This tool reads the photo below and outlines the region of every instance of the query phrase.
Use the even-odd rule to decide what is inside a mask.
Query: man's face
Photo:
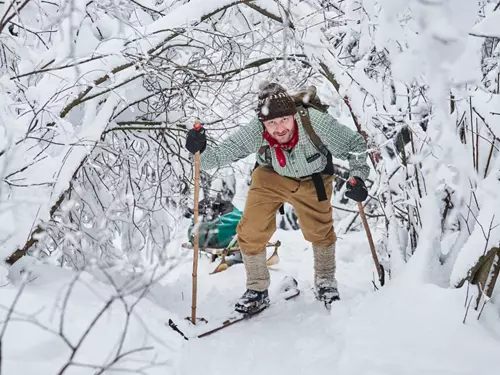
[[[286,116],[263,121],[264,125],[269,134],[280,143],[282,144],[286,143],[290,141],[294,133],[294,116]]]

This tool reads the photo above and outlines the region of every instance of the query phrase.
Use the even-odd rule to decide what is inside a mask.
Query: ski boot
[[[329,281],[331,280],[325,280],[315,285],[315,290],[314,290],[316,298],[320,301],[324,302],[326,309],[330,310],[332,302],[340,300],[339,291],[338,293],[337,284],[335,280]]]
[[[235,311],[240,313],[247,314],[255,314],[262,311],[270,305],[270,301],[269,296],[267,290],[261,292],[248,289],[238,301],[235,305]]]

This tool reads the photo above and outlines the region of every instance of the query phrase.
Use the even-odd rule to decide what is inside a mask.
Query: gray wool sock
[[[247,279],[247,288],[256,291],[263,291],[268,289],[270,284],[270,276],[266,261],[266,252],[264,251],[256,255],[247,255],[242,252],[241,251],[242,257],[245,267]]]
[[[324,283],[333,284],[336,288],[337,284],[335,274],[336,269],[335,254],[335,244],[330,245],[332,246],[326,247],[321,247],[313,246],[314,256],[314,271],[315,275],[314,280],[315,285],[317,286]]]

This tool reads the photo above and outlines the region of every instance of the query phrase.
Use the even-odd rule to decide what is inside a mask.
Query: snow
[[[133,351],[111,366],[118,370],[104,372],[122,374],[129,370],[139,373],[141,368],[146,369],[148,374],[164,374],[166,369],[171,368],[175,363],[180,340],[178,336],[165,326],[165,320],[172,314],[147,300],[139,298],[140,294],[135,295],[131,294],[117,299],[99,316],[100,312],[110,299],[119,295],[116,289],[100,281],[94,276],[86,272],[80,274],[51,265],[38,264],[27,257],[17,263],[10,271],[14,284],[4,285],[0,291],[2,306],[0,310],[0,318],[3,323],[10,305],[15,301],[15,310],[7,325],[1,325],[6,329],[2,341],[3,362],[0,362],[2,374],[57,374],[69,362],[72,351],[69,346],[78,347],[73,358],[73,364],[66,373],[77,374],[95,374],[99,367],[111,364],[117,353],[123,354]],[[23,268],[31,270],[28,283],[21,287],[23,278],[18,274]],[[134,311],[127,321],[126,309]],[[113,280],[113,273],[108,270],[109,274]]]
[[[356,306],[345,327],[346,345],[340,360],[338,374],[345,374],[473,374],[477,371],[495,375],[497,362],[490,349],[499,347],[498,340],[490,336],[486,330],[475,322],[462,325],[463,313],[463,290],[446,290],[430,284],[409,285],[401,282],[385,288]]]
[[[351,0],[330,2],[333,6],[325,13],[322,1],[254,1],[254,5],[293,22],[295,30],[282,26],[235,0],[95,1],[31,3],[13,19],[33,30],[18,37],[4,28],[0,35],[2,53],[0,68],[0,257],[4,258],[24,245],[39,224],[46,228],[61,222],[54,236],[50,229],[41,234],[46,265],[27,256],[9,269],[0,263],[0,374],[15,374],[235,374],[446,375],[497,374],[500,331],[498,285],[482,314],[466,307],[466,299],[478,293],[475,285],[454,289],[487,250],[500,244],[500,156],[491,139],[499,137],[498,46],[491,38],[500,38],[498,1],[442,0]],[[339,121],[357,130],[343,99],[346,95],[361,125],[385,159],[372,171],[369,212],[383,217],[377,222],[370,220],[381,260],[391,273],[386,286],[374,292],[375,269],[364,232],[351,202],[344,206],[355,213],[334,212],[338,237],[337,268],[342,300],[335,304],[330,314],[312,297],[312,250],[299,231],[278,231],[273,238],[282,241],[281,263],[272,267],[273,289],[284,275],[296,276],[303,293],[295,300],[276,304],[259,316],[202,339],[185,340],[165,324],[170,318],[191,338],[227,316],[245,288],[245,272],[241,263],[218,275],[208,274],[216,266],[202,255],[198,275],[198,315],[209,321],[192,327],[185,319],[191,308],[191,253],[181,250],[187,222],[171,206],[184,204],[171,186],[189,180],[190,164],[182,145],[184,128],[175,129],[166,144],[175,148],[157,160],[149,156],[160,150],[153,140],[145,141],[130,131],[125,142],[100,137],[111,121],[150,120],[180,123],[206,113],[208,123],[225,119],[213,138],[225,137],[220,127],[236,128],[240,119],[252,113],[254,89],[262,78],[281,80],[286,86],[305,81],[307,74]],[[234,82],[219,82],[220,73],[263,58],[280,56],[284,53],[302,55],[313,65],[311,70],[278,61],[223,78]],[[408,125],[415,143],[408,146],[409,166],[404,166],[399,156],[389,157],[394,133]],[[174,41],[163,62],[147,53],[181,28],[183,36]],[[60,266],[66,251],[82,254],[81,273]],[[171,87],[179,105],[149,95],[153,89]],[[238,180],[237,208],[243,209],[249,166]],[[88,87],[93,97],[61,117],[61,112]],[[54,216],[49,210],[71,184],[74,191]],[[203,71],[218,78],[204,82],[201,76],[170,76],[184,71]],[[157,174],[173,161],[174,175],[157,184],[146,181],[165,178]],[[115,268],[92,268],[96,256],[114,263]],[[339,88],[321,77],[321,65],[329,68]],[[409,249],[409,228],[416,229],[417,249]],[[89,177],[72,178],[83,160]],[[202,17],[228,5],[228,10],[203,23]],[[443,220],[446,194],[454,207]],[[471,161],[475,145],[479,147],[477,168]],[[84,338],[71,363],[71,348]],[[466,143],[457,131],[464,119]],[[113,364],[118,354],[139,350]],[[0,13],[7,11],[9,2],[0,2]],[[92,327],[101,309],[114,300]],[[116,168],[107,168],[97,155],[105,159]],[[152,275],[162,275],[157,282],[148,283]],[[421,178],[418,194],[413,176]],[[450,93],[456,110],[450,113]],[[109,77],[96,86],[95,79]],[[155,11],[138,7],[138,2]]]
[[[392,375],[442,375],[496,374],[497,354],[500,347],[500,322],[491,305],[486,307],[484,316],[477,320],[477,312],[471,310],[464,325],[466,289],[446,289],[426,282],[409,272],[389,282],[382,288],[374,292],[372,282],[375,271],[364,232],[353,232],[339,236],[337,247],[337,275],[342,300],[334,304],[330,315],[312,294],[312,249],[299,232],[277,230],[275,237],[283,242],[280,252],[281,262],[271,268],[272,288],[286,275],[294,276],[299,282],[302,295],[291,301],[278,303],[251,320],[240,323],[205,338],[185,340],[164,324],[171,318],[188,337],[193,337],[229,314],[234,303],[244,290],[244,267],[238,264],[219,274],[208,275],[215,266],[206,256],[200,259],[198,278],[198,316],[207,319],[209,323],[193,326],[183,319],[190,315],[191,293],[190,260],[186,259],[150,290],[134,310],[123,350],[149,346],[150,350],[133,355],[134,359],[115,366],[124,370],[105,372],[122,374],[151,362],[159,364],[145,370],[144,374],[240,374],[271,373],[276,375],[316,373]],[[41,329],[28,320],[35,320],[57,331],[59,327],[64,296],[76,274],[72,271],[49,265],[38,264],[33,270],[32,281],[26,284],[16,307],[18,321],[10,322],[3,340],[4,360],[2,366],[6,374],[55,373],[66,363],[71,351],[60,337]],[[94,271],[79,276],[66,308],[64,331],[72,343],[76,342],[108,298],[117,294],[103,276]],[[123,304],[118,301],[100,319],[75,358],[75,362],[101,366],[109,361],[121,339],[125,318]],[[15,284],[2,287],[0,292],[3,308],[0,315],[5,316],[7,306],[14,300],[19,288],[19,278],[14,278]],[[72,366],[70,374],[95,374],[91,369]],[[108,270],[118,285],[127,280]],[[128,296],[129,307],[138,296]],[[19,272],[19,265],[10,272]],[[415,267],[411,261],[406,267]]]
[[[500,14],[498,11],[491,14],[486,17],[480,22],[473,27],[471,31],[471,35],[479,36],[483,37],[500,38],[500,31],[498,27],[500,20]]]
[[[294,300],[276,305],[249,321],[235,325],[205,338],[189,340],[183,349],[180,372],[187,375],[204,373],[211,374],[253,374],[257,373],[288,374],[378,374],[382,375],[472,374],[482,370],[486,374],[497,374],[493,367],[497,362],[495,353],[500,347],[500,341],[471,316],[463,325],[465,290],[449,290],[411,278],[393,282],[374,293],[371,282],[374,269],[364,233],[352,233],[339,239],[337,250],[339,288],[342,300],[334,305],[330,316],[314,298],[312,291],[312,255],[310,246],[299,233],[278,231],[276,237],[284,242],[281,253],[281,263],[273,267],[271,274],[273,287],[286,275],[292,275],[298,279],[302,294]],[[230,311],[232,304],[244,289],[244,271],[242,265],[235,265],[226,272],[201,279],[204,292],[200,297],[199,314],[211,320]],[[202,326],[188,331],[194,333],[204,331]],[[209,265],[203,261],[203,268]]]
[[[500,174],[499,170],[500,162],[492,169],[496,171],[482,181],[477,193],[478,204],[482,208],[476,219],[477,223],[459,255],[458,256],[450,280],[450,285],[457,285],[461,280],[467,276],[468,272],[481,256],[486,254],[492,247],[498,247],[500,243],[500,221],[497,210],[500,205],[500,184],[499,182]]]

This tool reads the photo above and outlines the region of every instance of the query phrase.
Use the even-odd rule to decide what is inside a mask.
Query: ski
[[[268,307],[252,313],[245,314],[234,311],[231,316],[212,328],[200,334],[194,336],[188,335],[181,331],[177,325],[170,319],[167,325],[182,336],[185,340],[189,340],[193,338],[202,338],[208,336],[237,323],[250,319],[258,315],[265,310],[270,308],[279,302],[288,301],[295,298],[301,294],[296,279],[290,276],[286,276],[280,283],[277,289],[277,293],[271,301]],[[190,320],[187,317],[186,320]]]
[[[284,300],[288,301],[300,295],[300,289],[293,289],[295,290],[290,290],[286,292],[286,296],[282,296],[277,300],[273,300],[268,307],[253,313],[245,314],[237,313],[233,316],[223,322],[218,326],[203,333],[196,336],[198,338],[202,338],[210,335],[230,326],[243,321],[248,320],[258,315],[262,312],[272,307],[277,301]]]
[[[235,312],[229,318],[224,321],[219,325],[207,331],[196,336],[198,338],[202,338],[210,335],[235,324],[243,321],[248,320],[258,315],[262,312],[270,308],[278,302],[283,300],[287,301],[295,298],[300,295],[300,291],[298,287],[298,283],[295,278],[290,276],[286,276],[280,283],[277,290],[277,294],[272,300],[268,307],[252,313],[247,313],[249,314]]]

